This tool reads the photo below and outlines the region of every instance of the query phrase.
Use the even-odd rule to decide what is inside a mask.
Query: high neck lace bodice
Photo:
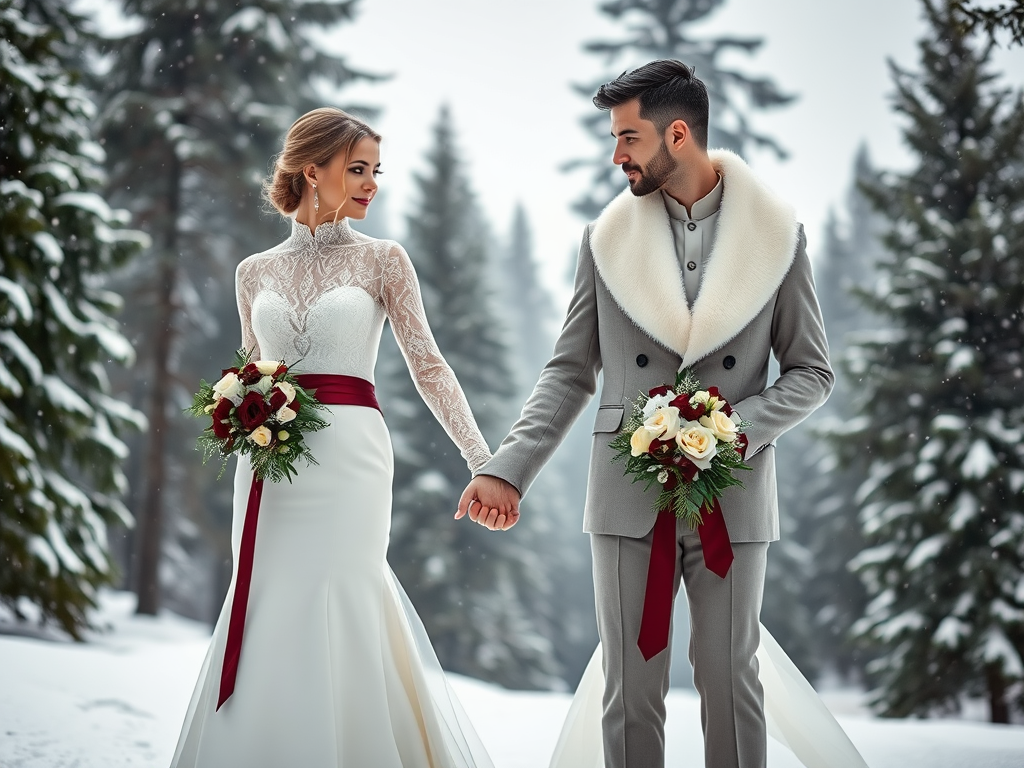
[[[325,222],[317,225],[314,232],[306,225],[292,219],[291,235],[286,242],[296,249],[314,252],[319,247],[342,245],[347,245],[367,239],[352,229],[347,218],[343,218],[335,222]]]
[[[244,348],[255,349],[256,358],[282,360],[291,365],[300,360],[297,372],[346,374],[372,381],[384,319],[389,319],[420,395],[461,451],[471,469],[476,469],[491,457],[456,378],[435,344],[425,314],[413,265],[404,249],[396,242],[372,239],[353,230],[347,219],[317,225],[315,231],[293,220],[291,236],[273,249],[246,258],[236,270],[236,288]]]

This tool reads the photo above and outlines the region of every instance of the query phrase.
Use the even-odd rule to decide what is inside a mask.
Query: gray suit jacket
[[[493,458],[476,472],[505,479],[524,494],[596,391],[600,371],[604,374],[592,446],[584,531],[640,538],[653,528],[656,487],[645,493],[643,483],[632,484],[621,463],[613,463],[609,443],[622,426],[638,393],[673,381],[678,368],[691,364],[704,386],[716,386],[744,419],[751,421],[747,462],[754,470],[740,475],[745,487],[729,489],[720,500],[732,542],[775,540],[780,537],[773,447],[779,436],[805,418],[826,399],[834,381],[802,229],[790,208],[765,188],[736,154],[716,150],[709,154],[725,183],[717,236],[694,308],[688,307],[667,213],[659,194],[635,199],[627,189],[586,229],[580,251],[573,297],[556,347],[521,415]],[[780,365],[781,376],[768,388],[769,354],[774,353]]]

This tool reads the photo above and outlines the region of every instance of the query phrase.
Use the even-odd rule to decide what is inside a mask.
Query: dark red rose
[[[222,440],[230,437],[231,425],[227,420],[230,414],[232,407],[232,402],[226,398],[221,398],[212,413],[212,428],[215,435]]]
[[[288,370],[288,366],[282,363],[273,374],[274,379],[277,380],[286,374]]]
[[[300,402],[297,396],[288,406],[290,409],[296,413],[298,413],[300,409]]]
[[[666,385],[662,385],[649,390],[649,397],[653,397],[660,396],[667,394],[670,388]]]
[[[239,373],[239,369],[236,367],[230,367],[232,368],[222,369],[222,377],[227,375],[229,373],[233,373],[237,375]]]
[[[262,376],[255,363],[249,363],[238,373],[238,377],[244,385],[249,386],[257,382]]]
[[[707,409],[705,403],[698,403],[692,406],[688,404],[685,408],[680,409],[681,414],[688,420],[692,421],[696,421],[706,414]]]
[[[287,395],[280,389],[275,387],[271,390],[270,397],[270,406],[273,411],[276,411],[287,403]]]
[[[667,461],[671,457],[671,452],[675,446],[674,439],[668,440],[662,440],[656,437],[650,444],[648,452],[657,459],[663,462]]]
[[[257,391],[253,391],[246,395],[237,409],[238,417],[246,431],[251,431],[262,425],[267,419],[271,413],[270,405],[266,402],[264,395]]]
[[[721,398],[720,392],[718,386],[711,386],[713,387],[708,387],[707,391],[711,396]]]
[[[689,395],[684,394],[675,398],[669,406],[678,408],[683,419],[690,421],[696,421],[706,413],[706,407],[704,403],[698,403],[695,405],[691,405]]]
[[[733,409],[729,403],[723,400],[721,409],[725,415],[731,417],[733,413]]]

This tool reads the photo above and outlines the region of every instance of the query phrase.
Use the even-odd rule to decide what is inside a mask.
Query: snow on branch
[[[91,418],[94,412],[91,406],[66,383],[55,375],[44,375],[42,382],[43,386],[49,399],[58,409],[71,413],[77,413]]]
[[[31,302],[27,293],[21,286],[6,277],[0,276],[0,292],[6,295],[23,321],[27,323],[32,321],[33,316]]]
[[[0,346],[6,347],[26,370],[32,383],[37,384],[42,380],[43,373],[41,364],[36,356],[29,348],[22,339],[9,329],[0,331]]]

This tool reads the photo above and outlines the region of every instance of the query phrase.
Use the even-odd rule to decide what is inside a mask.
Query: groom
[[[779,539],[774,447],[777,439],[822,404],[834,383],[802,228],[790,207],[768,190],[735,153],[707,150],[709,99],[705,85],[681,62],[662,59],[640,67],[600,87],[593,103],[610,112],[616,162],[626,174],[629,185],[586,230],[580,250],[573,299],[554,351],[520,417],[492,459],[479,470],[460,500],[459,512],[491,528],[508,528],[518,519],[518,502],[597,389],[599,371],[604,375],[594,433],[584,527],[591,536],[599,634],[603,645],[606,687],[602,722],[606,768],[660,768],[664,762],[664,724],[670,665],[667,632],[646,660],[638,645],[654,532],[653,494],[624,476],[608,445],[622,425],[638,392],[672,382],[680,366],[692,366],[704,386],[716,386],[744,420],[748,420],[746,460],[754,471],[740,474],[745,487],[730,488],[720,500],[735,559],[724,578],[705,568],[700,537],[680,521],[661,538],[675,554],[674,591],[684,581],[693,625],[689,653],[700,698],[708,768],[764,768],[766,759],[766,728],[756,658],[768,542]],[[777,357],[782,375],[768,387],[769,355]]]

